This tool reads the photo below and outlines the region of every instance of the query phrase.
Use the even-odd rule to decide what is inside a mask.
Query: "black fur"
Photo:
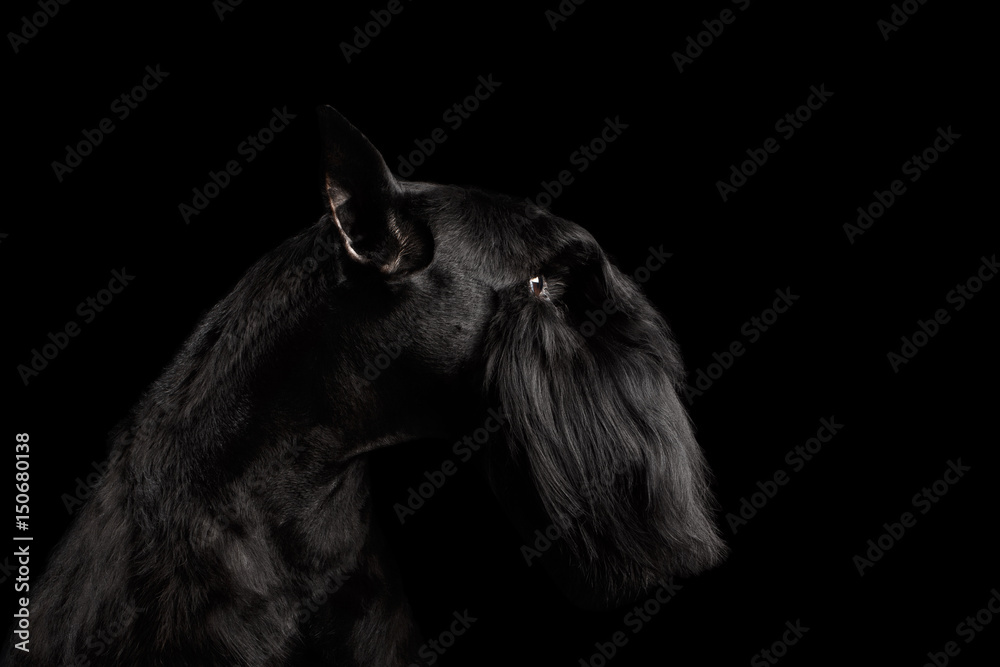
[[[451,436],[498,401],[506,414],[506,445],[492,447],[497,492],[503,497],[518,487],[500,482],[511,474],[529,482],[529,497],[563,533],[566,554],[598,599],[616,601],[669,574],[694,574],[719,562],[725,550],[713,522],[707,468],[678,395],[683,375],[680,357],[663,320],[630,280],[613,267],[591,235],[573,223],[478,190],[396,180],[368,140],[333,109],[321,109],[328,212],[318,223],[262,258],[204,320],[113,437],[110,469],[50,561],[32,599],[31,653],[7,648],[11,664],[24,665],[408,665],[421,643],[372,521],[366,452],[424,437]],[[388,345],[399,345],[399,357],[372,381],[365,368]],[[597,328],[583,327],[587,310],[603,309],[608,321]],[[540,294],[528,282],[537,275],[545,281]]]

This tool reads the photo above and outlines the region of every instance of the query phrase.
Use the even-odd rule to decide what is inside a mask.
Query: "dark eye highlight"
[[[548,298],[548,294],[546,282],[544,277],[540,274],[529,280],[529,287],[535,297],[546,299]]]

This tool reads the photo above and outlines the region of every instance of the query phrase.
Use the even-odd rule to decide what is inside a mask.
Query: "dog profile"
[[[582,227],[512,198],[475,189],[396,179],[372,144],[338,112],[326,106],[319,113],[323,143],[325,216],[262,258],[202,320],[168,367],[111,436],[111,465],[31,591],[31,652],[7,646],[11,665],[248,666],[337,664],[375,667],[411,665],[421,641],[372,516],[368,452],[431,437],[449,437],[497,406],[504,415],[503,441],[490,444],[491,479],[498,498],[557,525],[567,560],[590,599],[614,602],[671,575],[692,575],[718,564],[726,551],[715,524],[709,472],[678,393],[684,385],[681,357],[663,318]],[[372,380],[364,370],[387,345],[397,346],[393,360]],[[330,594],[317,610],[301,605],[319,590]]]

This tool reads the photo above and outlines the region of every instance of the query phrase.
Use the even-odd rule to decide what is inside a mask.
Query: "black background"
[[[421,443],[376,455],[376,497],[419,624],[428,639],[445,629],[453,611],[467,610],[478,619],[437,664],[583,664],[618,630],[629,637],[609,665],[746,665],[797,620],[810,629],[779,664],[923,664],[949,640],[962,647],[954,665],[991,665],[1000,645],[998,618],[967,644],[955,626],[984,607],[998,585],[995,472],[986,456],[996,446],[996,309],[1000,283],[991,281],[959,311],[945,296],[997,251],[994,209],[985,205],[996,176],[988,109],[996,75],[984,76],[987,16],[929,1],[885,40],[877,24],[894,10],[886,1],[849,9],[830,3],[699,2],[664,8],[589,0],[553,30],[545,14],[557,1],[512,7],[502,3],[409,2],[348,64],[340,47],[386,3],[269,3],[247,0],[220,18],[212,3],[69,3],[16,52],[8,46],[8,196],[0,256],[6,305],[5,435],[31,433],[33,554],[49,550],[70,521],[61,499],[105,457],[105,435],[166,365],[204,310],[220,299],[257,257],[320,216],[317,104],[333,104],[367,135],[391,165],[439,126],[449,134],[413,177],[533,196],[570,164],[570,154],[599,134],[608,116],[629,126],[550,206],[555,213],[588,227],[628,273],[660,245],[674,256],[643,285],[676,332],[693,379],[736,339],[747,349],[690,407],[702,444],[716,474],[723,529],[733,553],[723,567],[688,582],[637,634],[622,621],[632,605],[602,613],[581,611],[563,599],[540,567],[525,565],[519,537],[472,466],[464,466],[402,527],[392,509],[451,453],[451,443]],[[270,119],[275,106],[297,116],[189,225],[177,210]],[[77,312],[123,266],[136,279],[26,386],[16,370]],[[813,436],[825,416],[845,427],[734,535],[725,518],[786,464],[784,454]],[[905,511],[915,511],[917,523],[861,577],[851,560]],[[897,178],[907,191],[852,245],[842,227]],[[715,184],[772,136],[781,148],[724,203]],[[896,373],[886,358],[941,307],[952,319]],[[116,128],[60,183],[51,166],[107,116]],[[911,499],[959,458],[972,469],[925,515],[914,510]],[[671,56],[728,7],[737,18],[680,73]],[[759,340],[750,344],[740,328],[786,288],[800,297]],[[916,183],[901,173],[903,163],[932,144],[940,126],[961,136]],[[115,117],[110,104],[158,64],[168,75],[124,121]],[[441,115],[490,74],[502,85],[456,130]],[[804,103],[820,84],[833,94],[790,139],[775,132],[775,121]],[[5,8],[4,31],[17,31],[37,5],[20,1]]]

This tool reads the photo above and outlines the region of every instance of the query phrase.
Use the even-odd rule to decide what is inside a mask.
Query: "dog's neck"
[[[371,514],[367,462],[362,452],[412,439],[391,386],[363,383],[362,370],[343,358],[328,341],[349,335],[337,327],[335,295],[340,279],[336,255],[308,270],[327,230],[320,224],[263,259],[206,318],[116,437],[107,477],[74,526],[79,553],[57,552],[46,579],[51,599],[92,599],[94,607],[78,606],[70,619],[40,600],[41,633],[80,644],[103,627],[127,621],[129,648],[122,644],[111,649],[139,651],[162,645],[163,664],[183,664],[188,656],[171,653],[173,645],[219,647],[223,632],[228,646],[241,646],[248,654],[220,659],[220,664],[270,664],[297,645],[304,661],[367,665],[405,665],[415,652],[418,637],[388,565]],[[182,643],[160,634],[164,626],[185,636]],[[110,563],[127,563],[130,569],[103,574]],[[372,411],[372,405],[396,408],[396,413]],[[192,663],[205,664],[203,654]],[[87,544],[78,535],[93,536]]]

